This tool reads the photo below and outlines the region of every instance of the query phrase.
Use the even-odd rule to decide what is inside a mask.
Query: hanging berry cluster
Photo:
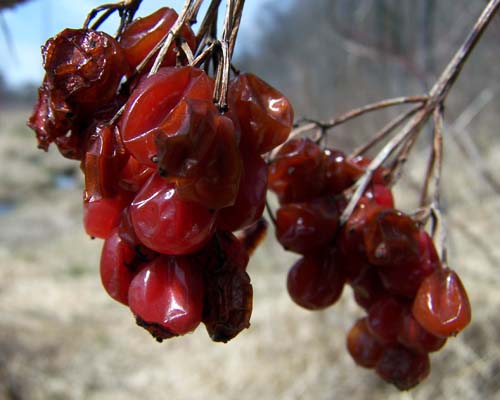
[[[351,286],[355,301],[367,312],[367,316],[357,321],[347,336],[347,348],[356,363],[366,368],[374,368],[379,376],[403,390],[412,388],[428,375],[430,367],[428,353],[439,350],[449,336],[456,335],[470,322],[471,312],[466,292],[457,274],[441,263],[432,239],[409,215],[395,209],[392,193],[386,184],[384,167],[376,170],[370,184],[358,202],[356,209],[344,225],[339,228],[340,217],[347,204],[344,191],[364,174],[364,167],[371,161],[362,157],[348,158],[338,149],[322,149],[310,139],[296,139],[287,142],[277,153],[270,167],[269,186],[277,195],[280,205],[276,213],[276,237],[285,249],[303,255],[289,270],[287,284],[290,296],[298,305],[311,310],[323,309],[332,305],[340,298],[345,282]]]
[[[205,70],[190,65],[172,44],[155,74],[137,73],[138,66],[151,54],[157,54],[156,47],[178,19],[177,12],[163,7],[151,15],[134,21],[124,28],[117,40],[105,33],[90,29],[67,29],[48,41],[43,49],[45,76],[34,112],[29,121],[43,150],[53,142],[65,157],[80,161],[85,178],[84,205],[84,228],[90,236],[104,239],[100,268],[103,286],[112,298],[130,307],[138,323],[159,340],[191,332],[203,321],[212,340],[226,342],[248,326],[252,308],[252,287],[246,270],[249,246],[230,232],[258,225],[264,209],[267,186],[267,165],[261,156],[286,140],[292,127],[293,111],[289,102],[282,94],[254,75],[240,74],[230,81],[227,96],[230,112],[221,113],[213,100],[216,83]],[[189,26],[184,25],[179,36],[193,53],[196,49],[197,40]],[[145,72],[152,66],[152,60],[146,63]]]
[[[35,131],[40,148],[47,150],[53,142],[64,157],[80,161],[85,178],[84,203],[84,227],[89,236],[104,239],[100,267],[103,286],[111,297],[129,307],[139,323],[159,341],[193,331],[203,321],[212,340],[227,342],[249,325],[252,308],[252,287],[246,269],[250,255],[265,233],[266,225],[262,218],[268,186],[277,196],[280,205],[274,217],[277,239],[285,249],[302,255],[288,273],[287,287],[292,300],[308,310],[326,309],[339,299],[347,283],[366,316],[358,320],[347,334],[347,348],[357,365],[374,369],[380,377],[403,390],[413,388],[429,374],[429,353],[439,350],[450,336],[456,335],[470,323],[471,310],[467,294],[456,272],[447,267],[444,248],[433,224],[430,236],[425,230],[427,219],[397,211],[390,187],[425,123],[434,116],[433,145],[419,211],[439,213],[439,185],[442,147],[441,126],[444,100],[475,43],[497,8],[489,7],[427,96],[390,99],[354,110],[327,124],[309,120],[297,124],[293,136],[319,128],[322,140],[297,138],[287,141],[293,125],[293,107],[282,94],[253,74],[231,73],[231,60],[244,0],[228,0],[222,40],[216,38],[218,0],[212,0],[197,36],[190,28],[203,1],[187,0],[180,15],[167,7],[141,19],[132,18],[142,0],[127,0],[93,9],[82,29],[66,29],[43,46],[43,63],[46,72],[29,126]],[[409,103],[417,104],[378,132],[358,155],[378,144],[404,123],[403,127],[373,159],[346,155],[340,150],[319,147],[328,129],[372,110]],[[115,10],[122,19],[116,38],[96,29]],[[434,199],[427,203],[431,181],[434,186]],[[382,166],[395,153],[391,168]],[[89,24],[100,12],[104,12],[93,25]]]

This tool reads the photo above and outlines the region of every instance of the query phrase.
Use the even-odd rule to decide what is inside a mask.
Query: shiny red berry
[[[470,323],[471,317],[471,308],[466,291],[461,281],[456,272],[448,268],[437,269],[423,280],[419,288],[413,303],[412,313],[415,318],[425,330],[437,336],[443,337],[447,337],[455,335],[461,331]]]
[[[367,325],[367,318],[362,318],[357,321],[347,334],[347,348],[354,361],[359,365],[366,368],[374,368],[383,351],[383,347],[375,337],[369,332]]]

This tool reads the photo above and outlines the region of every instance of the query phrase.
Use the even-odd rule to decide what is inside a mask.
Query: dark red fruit
[[[175,106],[184,98],[207,100],[211,100],[213,91],[213,83],[203,70],[191,67],[183,67],[179,68],[161,68],[155,75],[143,79],[128,99],[120,124],[120,131],[126,148],[138,161],[151,167],[155,167],[154,158],[157,154],[155,140],[158,128],[164,121]]]
[[[201,321],[203,302],[203,283],[202,274],[199,268],[193,261],[186,257],[160,256],[153,261],[144,265],[140,272],[132,279],[128,294],[128,301],[131,311],[136,317],[138,324],[146,329],[159,341],[175,336],[185,334],[195,329]]]
[[[294,302],[307,309],[314,310],[323,309],[334,304],[339,299],[342,292],[345,281],[343,272],[336,263],[333,255],[318,254],[304,256],[293,265],[288,274],[287,287],[289,294]]]
[[[419,248],[418,259],[395,267],[379,268],[378,271],[385,288],[392,294],[404,296],[412,299],[416,294],[419,287],[424,278],[437,269],[442,267],[431,237],[423,230],[419,230]]]
[[[229,90],[229,107],[235,117],[241,133],[241,142],[242,148],[247,148],[257,153],[262,154],[267,152],[286,141],[293,125],[293,108],[287,98],[274,88],[253,74],[240,74],[231,82]]]
[[[89,236],[105,239],[110,235],[112,230],[117,227],[120,221],[120,217],[123,209],[129,204],[129,200],[120,194],[113,197],[92,199],[83,202],[83,217],[84,229]]]
[[[383,351],[383,346],[372,336],[367,327],[367,318],[363,318],[358,320],[350,330],[347,336],[347,348],[354,361],[359,365],[366,368],[374,368]]]
[[[128,67],[127,67],[122,49],[115,39],[103,32],[83,29],[65,29],[56,36],[48,40],[42,50],[47,80],[50,89],[61,91],[66,99],[72,103],[81,105],[92,110],[109,102],[114,98],[119,84]]]
[[[212,212],[206,207],[198,203],[182,199],[178,194],[174,183],[166,181],[157,174],[153,174],[131,203],[130,209],[133,226],[139,240],[149,248],[161,253],[178,255],[183,254],[188,254],[198,251],[210,240],[215,228],[216,213]]]
[[[383,353],[376,366],[376,371],[379,376],[386,381],[393,384],[400,390],[408,390],[414,387],[427,377],[430,371],[430,363],[429,356],[425,354],[414,352],[400,345],[396,345],[385,348]]]
[[[351,275],[350,284],[353,291],[355,301],[363,308],[367,310],[381,299],[387,296],[387,292],[384,288],[382,284],[375,268],[367,264],[364,264],[356,275]]]
[[[238,193],[234,205],[221,209],[218,214],[217,225],[219,229],[223,230],[234,231],[243,229],[255,223],[262,215],[265,205],[266,198],[268,169],[267,165],[260,155],[252,152],[243,150],[241,153],[243,166]]]
[[[371,184],[368,188],[358,203],[358,205],[365,204],[372,202],[382,207],[387,208],[394,208],[394,199],[391,190],[386,186],[379,184]]]
[[[413,315],[423,328],[434,335],[442,337],[447,337],[455,335],[461,331],[470,323],[471,317],[471,309],[468,297],[465,289],[458,275],[452,269],[447,268],[436,270],[422,281],[415,298],[412,310]]]
[[[324,190],[325,175],[324,170],[323,155],[322,151],[318,145],[308,139],[295,139],[289,141],[280,149],[270,167],[269,172],[269,188],[276,193],[281,204],[306,201],[319,196]]]
[[[128,157],[122,144],[119,133],[115,127],[102,123],[95,126],[88,140],[87,149],[83,163],[83,167],[85,178],[85,190],[84,195],[85,201],[89,202],[104,198],[113,197],[117,192],[117,176],[119,172],[125,164]]]
[[[446,339],[434,335],[426,331],[415,319],[410,312],[405,312],[398,339],[400,343],[409,348],[419,352],[426,353],[434,352],[442,348],[446,342]]]
[[[134,20],[123,32],[119,40],[119,42],[124,51],[126,59],[131,69],[135,69],[167,34],[177,19],[178,15],[175,10],[167,7],[162,7],[152,14],[145,17]],[[180,34],[187,43],[193,52],[197,44],[195,36],[190,27],[185,25],[182,29]],[[174,51],[175,44],[174,42],[167,52],[161,66],[175,66],[176,62],[176,54]],[[149,71],[152,66],[157,54],[157,52],[145,67],[145,71]]]
[[[330,194],[338,194],[348,188],[363,174],[364,170],[355,164],[346,160],[346,156],[342,151],[335,149],[325,149],[324,153],[325,175],[326,173],[325,181],[326,191]]]
[[[384,209],[379,212],[369,219],[363,232],[364,244],[367,258],[370,263],[378,266],[395,267],[399,267],[406,264],[416,262],[419,257],[419,230],[415,222],[407,215],[393,209]]]
[[[134,249],[132,248],[120,238],[116,227],[104,242],[101,254],[100,265],[100,274],[102,283],[107,293],[115,300],[125,305],[128,305],[128,291],[130,283],[139,267],[139,260]]]
[[[218,114],[211,100],[197,100],[185,99],[176,106],[158,128],[155,141],[158,152],[158,165],[160,174],[167,179],[176,183],[179,195],[186,199],[198,202],[212,209],[220,209],[234,204],[238,191],[242,168],[242,163],[237,143],[233,124],[230,119]]]
[[[370,307],[368,314],[368,328],[374,337],[376,337],[381,343],[388,344],[396,343],[401,327],[404,309],[402,305],[398,301],[391,297],[387,297],[380,300]]]
[[[281,206],[278,210],[276,216],[276,235],[278,240],[285,249],[291,251],[303,254],[328,246],[333,240],[338,227],[339,213],[334,200],[328,197],[323,197],[312,200],[308,202],[298,203],[292,203]]]
[[[218,342],[228,342],[244,329],[249,327],[252,308],[253,291],[248,274],[245,271],[248,261],[248,256],[241,242],[229,232],[218,232],[207,247],[202,253],[200,257],[207,257],[205,271],[205,291],[203,321],[212,340]]]

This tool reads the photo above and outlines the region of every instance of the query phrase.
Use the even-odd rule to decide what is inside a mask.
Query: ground
[[[99,280],[98,267],[101,242],[85,236],[81,224],[81,177],[77,164],[62,159],[56,152],[45,153],[36,149],[34,137],[23,124],[30,110],[2,110],[0,114],[0,316],[0,399],[93,399],[106,400],[167,398],[179,400],[212,399],[426,399],[500,399],[500,278],[498,273],[500,254],[500,201],[493,191],[483,186],[472,168],[464,168],[466,163],[451,141],[447,153],[445,174],[446,210],[449,227],[449,262],[459,273],[468,290],[473,309],[473,322],[462,334],[449,340],[443,351],[432,355],[431,376],[413,391],[403,394],[378,379],[373,372],[355,366],[345,349],[345,334],[360,313],[347,287],[339,304],[322,312],[307,312],[294,305],[287,295],[284,282],[293,257],[274,246],[273,233],[252,258],[249,268],[254,287],[254,310],[250,327],[227,345],[211,343],[202,325],[192,334],[159,344],[135,324],[129,311],[106,295]],[[411,206],[411,184],[398,191],[398,204]],[[500,147],[492,145],[488,155],[491,166],[500,152]],[[418,165],[407,181],[416,180]]]

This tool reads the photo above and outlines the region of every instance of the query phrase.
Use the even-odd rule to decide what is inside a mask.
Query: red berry
[[[370,307],[368,315],[368,328],[374,337],[376,337],[381,343],[388,344],[396,343],[401,327],[404,308],[398,301],[391,297],[385,297]]]
[[[142,269],[132,280],[128,294],[128,301],[131,311],[136,317],[137,323],[145,328],[159,341],[175,336],[185,334],[195,329],[201,321],[203,302],[203,282],[201,270],[188,257],[160,256],[153,261],[144,265]]]
[[[409,348],[424,353],[434,352],[440,349],[444,346],[446,339],[434,335],[426,331],[415,319],[410,312],[405,312],[398,339],[400,343]]]
[[[358,320],[350,330],[347,336],[347,348],[354,361],[359,365],[366,368],[373,368],[376,364],[383,352],[383,347],[372,335],[369,331],[367,325],[367,318],[363,318]]]
[[[371,184],[368,188],[359,201],[358,205],[364,204],[372,202],[376,204],[385,208],[394,208],[395,202],[391,190],[386,186],[379,184]]]
[[[351,285],[356,303],[366,310],[367,310],[376,303],[387,295],[387,293],[382,284],[375,268],[367,264],[364,264],[356,275],[351,275],[350,285]]]
[[[231,82],[229,90],[229,107],[236,118],[241,134],[242,148],[247,148],[257,153],[262,154],[267,152],[286,141],[291,130],[293,122],[293,109],[287,98],[274,88],[253,74],[241,74]]]
[[[383,266],[398,267],[402,265],[417,261],[419,257],[419,231],[415,222],[408,216],[394,209],[384,209],[374,215],[369,219],[363,232],[363,236],[367,259],[374,265]]]
[[[218,214],[217,227],[223,230],[234,231],[242,229],[255,223],[262,215],[265,205],[266,198],[268,169],[267,165],[260,155],[252,152],[243,150],[241,153],[243,165],[242,174],[237,196],[234,205],[221,209]]]
[[[291,251],[303,254],[320,249],[328,245],[333,240],[338,227],[338,222],[339,214],[334,200],[330,198],[324,197],[301,203],[292,203],[284,205],[278,209],[276,217],[276,235],[278,240],[285,249]]]
[[[293,301],[306,309],[315,310],[323,309],[332,305],[339,299],[342,292],[345,280],[343,272],[335,262],[334,257],[329,254],[316,254],[304,256],[293,265],[288,274],[287,285],[288,291]]]
[[[213,83],[203,70],[191,67],[182,67],[180,68],[161,68],[155,75],[143,79],[133,92],[128,100],[120,122],[120,129],[124,144],[127,149],[138,161],[151,167],[155,167],[153,159],[157,154],[155,140],[158,128],[167,117],[172,109],[183,99],[187,97],[193,99],[211,100],[213,91]]]
[[[100,273],[102,283],[107,293],[115,300],[125,305],[128,305],[128,290],[132,279],[137,271],[138,265],[137,255],[134,249],[124,242],[118,234],[118,230],[116,227],[104,242],[101,254],[100,265]]]
[[[324,172],[323,155],[321,149],[315,143],[308,139],[294,139],[286,143],[279,151],[269,169],[269,188],[276,193],[281,204],[306,201],[319,196],[324,191],[324,180],[325,176]]]
[[[93,110],[111,101],[115,96],[119,84],[127,69],[123,51],[114,38],[103,32],[81,29],[65,29],[56,36],[48,40],[42,50],[47,80],[50,89],[60,90],[67,100]]]
[[[408,390],[414,387],[427,377],[430,371],[430,361],[428,355],[414,352],[400,345],[396,345],[385,348],[383,353],[376,366],[376,371],[379,376],[386,381],[393,384],[400,390]]]
[[[329,194],[338,194],[351,186],[363,173],[363,168],[359,167],[355,164],[347,161],[344,153],[339,150],[333,149],[324,149],[324,157],[326,180],[326,189]]]
[[[197,203],[180,198],[174,183],[168,182],[158,175],[154,173],[135,197],[130,207],[131,217],[135,232],[140,241],[149,248],[164,254],[187,254],[195,252],[202,248],[210,239],[214,232],[215,226],[216,213],[212,212],[206,207]]]
[[[145,17],[134,20],[123,32],[119,40],[119,42],[124,51],[126,59],[131,69],[135,69],[146,57],[165,36],[178,18],[176,11],[167,7],[162,7],[152,14]],[[181,31],[182,38],[186,41],[189,47],[194,51],[196,44],[195,36],[190,27],[185,25]],[[175,66],[176,62],[176,55],[174,51],[175,44],[174,42],[167,52],[161,66]],[[156,57],[157,52],[143,70],[149,71]]]
[[[414,298],[423,279],[437,269],[442,267],[432,240],[428,234],[423,230],[419,230],[419,253],[418,258],[405,264],[405,263],[395,267],[384,267],[378,269],[379,275],[386,289],[393,294]]]
[[[419,288],[414,301],[412,311],[413,315],[423,328],[434,335],[442,337],[447,337],[455,335],[465,328],[470,323],[471,317],[471,308],[466,291],[458,275],[452,269],[446,268],[444,269],[437,269],[423,280]]]
[[[84,229],[89,236],[105,239],[110,235],[112,230],[119,224],[122,211],[128,204],[128,200],[120,194],[113,197],[96,199],[91,199],[88,201],[84,201],[84,208],[83,217]]]
[[[155,141],[158,151],[158,165],[160,174],[169,180],[176,182],[179,195],[186,199],[198,202],[212,209],[218,209],[233,205],[237,195],[241,176],[242,164],[233,124],[229,118],[219,115],[212,101],[185,99],[176,106],[158,128]]]

